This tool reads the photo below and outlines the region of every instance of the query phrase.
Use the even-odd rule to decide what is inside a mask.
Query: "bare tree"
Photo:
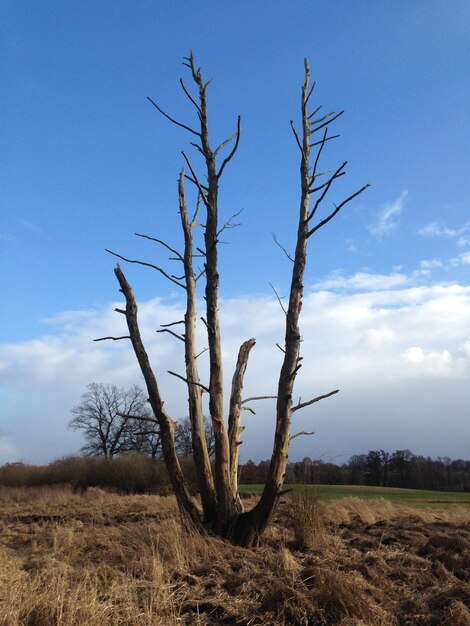
[[[135,385],[127,389],[119,388],[115,385],[98,383],[92,383],[87,386],[87,391],[82,395],[80,403],[72,409],[73,418],[69,424],[69,428],[83,431],[86,441],[82,451],[89,455],[103,455],[108,457],[133,451],[140,451],[155,457],[160,447],[160,438],[158,428],[149,409],[146,396],[141,388]]]
[[[177,422],[175,430],[175,444],[178,455],[184,457],[193,456],[192,429],[191,421],[189,417],[186,418]],[[207,446],[209,457],[213,457],[215,452],[215,439],[210,419],[204,416],[203,420],[205,437],[207,442]]]
[[[240,117],[232,135],[215,147],[210,144],[207,108],[207,85],[191,54],[185,61],[196,92],[194,96],[181,79],[181,87],[195,110],[197,125],[193,127],[175,119],[149,98],[158,111],[172,123],[185,129],[194,140],[192,144],[203,158],[204,174],[198,174],[189,157],[182,152],[187,171],[181,170],[178,186],[179,210],[184,240],[182,253],[160,239],[142,235],[164,247],[183,268],[178,275],[159,266],[125,257],[107,250],[122,260],[151,267],[184,291],[186,296],[186,312],[183,319],[164,326],[160,332],[168,332],[184,344],[186,370],[184,374],[169,372],[186,383],[192,434],[193,452],[202,506],[202,515],[186,484],[177,456],[175,444],[175,422],[167,412],[139,330],[136,300],[132,289],[118,264],[114,271],[126,303],[125,308],[115,310],[125,316],[129,334],[122,337],[109,337],[98,339],[130,339],[146,384],[151,408],[160,428],[163,455],[180,509],[196,527],[208,529],[236,544],[248,547],[256,545],[271,519],[279,499],[285,492],[283,485],[290,439],[304,433],[290,434],[291,414],[339,391],[335,390],[293,405],[294,382],[301,366],[299,318],[302,304],[303,284],[308,242],[313,235],[332,220],[343,207],[366,189],[366,184],[321,215],[320,210],[334,183],[345,174],[346,162],[332,172],[319,170],[320,158],[327,143],[339,135],[329,135],[329,127],[343,112],[319,114],[320,106],[310,113],[308,106],[313,90],[309,85],[309,67],[305,60],[305,74],[301,94],[301,130],[297,131],[292,121],[291,126],[300,154],[301,188],[295,254],[288,257],[292,262],[292,275],[288,305],[285,309],[285,340],[281,349],[284,355],[276,395],[243,399],[243,382],[250,352],[255,344],[255,339],[249,339],[240,347],[232,383],[227,423],[225,412],[219,305],[218,243],[221,233],[234,225],[233,218],[219,225],[218,191],[223,172],[237,151],[241,133]],[[273,449],[266,484],[258,502],[250,511],[244,511],[238,492],[238,457],[242,431],[241,414],[244,409],[250,410],[247,403],[269,397],[276,398],[276,425]],[[208,384],[201,383],[197,367],[196,326],[196,285],[202,277],[205,281],[204,296],[207,309],[202,320],[207,332],[210,375]],[[214,470],[211,466],[204,430],[202,403],[202,393],[207,393],[215,443]],[[197,203],[192,217],[188,216],[185,194],[185,181],[189,181],[197,190]],[[194,247],[193,232],[199,226],[198,215],[202,212],[203,245]],[[194,257],[202,257],[203,269],[197,273],[194,267]]]

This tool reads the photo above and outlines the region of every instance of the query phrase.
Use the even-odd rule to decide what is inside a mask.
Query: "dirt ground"
[[[237,549],[218,539],[190,533],[181,526],[174,499],[155,496],[123,496],[92,490],[79,496],[65,489],[1,490],[0,494],[0,624],[7,626],[96,625],[185,625],[302,626],[419,625],[470,626],[470,512],[464,508],[431,509],[408,509],[393,506],[385,500],[365,501],[352,498],[326,504],[316,501],[286,501],[280,506],[276,521],[258,550]]]

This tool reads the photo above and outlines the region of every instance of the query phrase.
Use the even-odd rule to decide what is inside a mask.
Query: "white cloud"
[[[426,374],[430,374],[438,377],[452,375],[453,371],[453,358],[451,353],[447,350],[425,352],[420,346],[414,346],[407,349],[403,356],[413,367],[414,373],[419,375]]]
[[[443,224],[438,222],[431,222],[418,230],[418,234],[424,237],[437,237],[453,239],[458,237],[458,245],[466,245],[468,238],[464,236],[470,229],[470,222],[468,222],[461,227],[456,229],[450,228]]]
[[[374,223],[368,225],[368,230],[376,237],[380,238],[390,234],[396,230],[398,226],[398,219],[403,210],[408,193],[405,189],[396,200],[390,203],[384,204],[378,214]]]
[[[414,286],[408,277],[366,275],[352,280],[355,291],[306,291],[301,321],[303,365],[296,384],[295,398],[306,399],[339,387],[341,394],[294,415],[296,430],[316,430],[316,437],[296,439],[290,456],[352,454],[375,448],[393,449],[406,446],[418,453],[456,457],[468,455],[468,379],[470,375],[470,287],[459,285]],[[49,321],[50,334],[27,342],[0,346],[0,392],[2,404],[0,462],[18,459],[44,461],[78,450],[82,444],[79,435],[66,430],[71,410],[89,382],[112,382],[120,385],[143,384],[129,341],[92,343],[94,337],[126,334],[123,316],[113,312],[114,303],[105,309],[64,313]],[[221,304],[226,384],[228,393],[238,347],[246,338],[258,338],[247,369],[245,395],[275,394],[282,353],[274,344],[282,341],[284,316],[275,298],[271,296],[224,300]],[[167,374],[167,370],[184,373],[183,344],[166,334],[156,334],[156,325],[181,318],[181,305],[156,299],[140,304],[142,331],[170,414],[176,418],[188,414],[183,383]],[[241,458],[267,458],[271,452],[275,410],[273,401],[260,401],[254,407],[258,415],[244,415],[246,430]],[[201,380],[207,380],[208,371],[201,356]],[[202,349],[206,344],[201,324],[199,342]]]
[[[464,253],[462,253],[457,256],[452,258],[447,261],[447,265],[450,267],[457,267],[463,265],[469,265],[470,263],[470,251]]]
[[[340,289],[347,290],[380,291],[396,288],[410,284],[411,279],[403,273],[381,274],[377,274],[366,272],[358,272],[351,276],[346,276],[339,271],[314,284],[315,289],[333,290]]]
[[[433,259],[429,259],[423,260],[420,262],[420,266],[422,270],[431,270],[437,268],[442,267],[443,264],[440,258],[433,258]]]

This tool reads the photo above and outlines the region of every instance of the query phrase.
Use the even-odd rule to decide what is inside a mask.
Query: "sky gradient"
[[[300,1],[180,2],[19,2],[7,0],[0,5],[0,98],[2,150],[0,157],[0,277],[4,293],[0,331],[0,462],[22,459],[42,463],[80,449],[80,435],[66,430],[71,410],[89,382],[142,383],[130,346],[94,344],[92,338],[122,332],[122,318],[111,311],[120,300],[113,272],[114,260],[103,248],[160,265],[167,262],[160,249],[133,236],[139,231],[179,246],[176,184],[184,148],[198,168],[201,164],[186,132],[168,123],[146,100],[148,95],[185,124],[193,121],[193,112],[178,83],[181,75],[190,82],[181,61],[191,48],[206,78],[215,78],[208,91],[211,132],[214,145],[232,133],[240,113],[243,131],[239,152],[225,172],[221,186],[221,222],[242,209],[239,228],[229,231],[221,251],[221,313],[228,384],[239,343],[250,336],[258,338],[247,373],[247,394],[274,393],[280,354],[274,344],[282,339],[282,313],[268,283],[286,295],[291,265],[272,239],[273,232],[289,251],[293,247],[299,198],[299,154],[288,122],[299,124],[299,99],[304,57],[308,57],[315,86],[313,106],[346,111],[334,127],[341,135],[326,151],[323,168],[335,168],[346,159],[348,173],[331,195],[324,211],[367,182],[372,186],[310,242],[302,325],[304,366],[298,381],[298,394],[305,398],[339,387],[342,393],[296,416],[298,430],[316,430],[316,437],[294,441],[291,457],[343,458],[372,449],[410,448],[417,453],[469,458],[470,297],[469,130],[470,5],[465,1],[445,2]],[[174,320],[183,303],[176,287],[145,268],[130,267],[125,270],[141,305],[144,327],[168,406],[176,419],[187,414],[180,383],[165,374],[167,369],[182,370],[180,347],[155,332],[159,324]],[[266,402],[248,422],[241,459],[269,457],[275,408]]]

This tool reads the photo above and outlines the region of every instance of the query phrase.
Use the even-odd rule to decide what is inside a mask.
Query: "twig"
[[[242,224],[238,223],[231,223],[234,218],[238,217],[243,210],[244,209],[240,209],[240,210],[232,215],[218,231],[217,233],[217,237],[225,230],[235,228],[240,226]]]
[[[209,350],[209,348],[207,347],[205,348],[197,354],[195,355],[195,359],[196,359],[203,354]]]
[[[289,260],[294,263],[294,259],[292,258],[285,248],[277,239],[275,233],[272,233],[272,237],[274,241],[281,249]]]
[[[273,285],[270,283],[269,283],[278,300],[279,303],[285,315],[287,316],[287,312],[283,304],[281,299]]]

